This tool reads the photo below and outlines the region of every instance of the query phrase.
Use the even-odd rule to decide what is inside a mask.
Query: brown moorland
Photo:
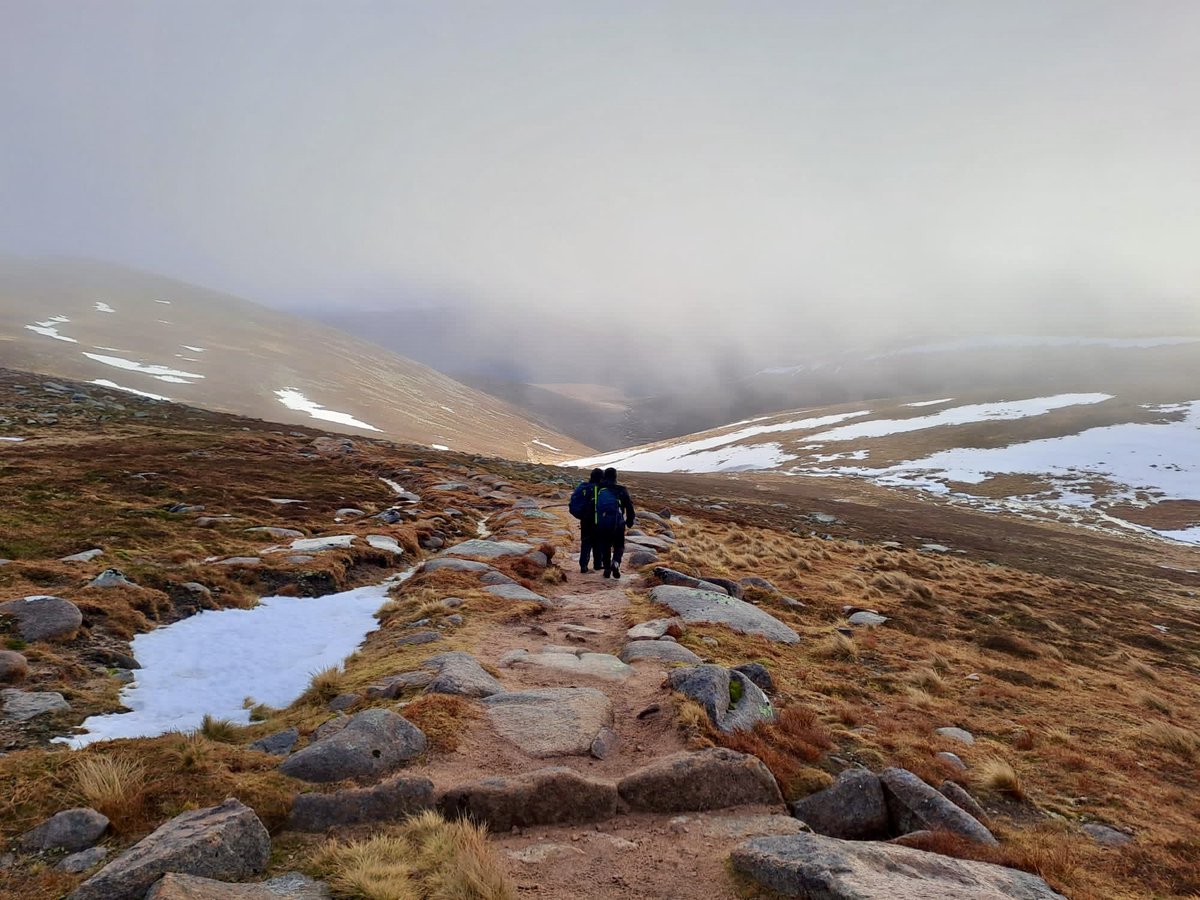
[[[958,780],[982,802],[1001,845],[987,850],[940,836],[925,849],[1035,870],[1071,898],[1186,897],[1200,892],[1200,802],[1195,795],[1200,661],[1200,553],[1176,545],[982,513],[845,480],[742,476],[630,476],[627,480],[642,509],[670,508],[678,544],[661,555],[664,563],[699,576],[767,578],[780,590],[748,589],[747,597],[800,633],[801,643],[787,647],[713,626],[691,626],[678,640],[697,654],[723,664],[762,662],[776,681],[777,722],[732,737],[715,733],[697,707],[679,701],[656,733],[657,746],[724,744],[762,757],[791,799],[819,789],[847,765],[904,766],[933,783]],[[96,651],[127,652],[131,635],[191,614],[200,606],[246,606],[265,592],[325,593],[375,581],[423,556],[425,548],[475,535],[480,522],[569,554],[563,492],[575,472],[356,439],[325,441],[321,433],[143,401],[88,387],[94,406],[45,391],[37,377],[6,372],[0,380],[1,433],[27,439],[0,449],[5,501],[0,511],[0,600],[53,592],[78,602],[85,615],[80,635],[63,643],[22,646],[32,665],[25,687],[63,692],[73,711],[0,731],[0,836],[6,844],[60,808],[90,803],[114,820],[113,849],[126,847],[171,816],[236,794],[277,834],[272,874],[296,867],[337,879],[365,853],[386,871],[410,871],[420,842],[400,825],[342,834],[361,854],[281,830],[298,783],[278,773],[275,759],[248,749],[251,740],[292,725],[305,737],[332,715],[325,704],[335,695],[359,693],[356,710],[381,703],[361,696],[380,677],[416,667],[430,649],[396,641],[419,621],[442,630],[437,650],[465,649],[487,660],[498,642],[556,618],[538,605],[503,602],[460,573],[421,573],[396,589],[362,648],[285,710],[258,709],[249,727],[211,721],[194,732],[66,750],[47,744],[90,713],[118,708],[118,684]],[[481,711],[475,702],[432,695],[400,697],[404,714],[426,731],[432,748],[414,767],[439,783],[482,759],[538,767],[480,745]],[[406,549],[402,561],[363,545],[322,553],[303,563],[276,563],[263,550],[279,541],[242,530],[252,526],[291,527],[307,536],[389,534]],[[54,871],[52,860],[23,856],[0,874],[0,893],[36,900],[61,896],[80,879]],[[581,590],[578,576],[498,561],[497,568],[549,598]],[[628,579],[616,629],[664,614],[648,597],[653,579]],[[657,854],[667,829],[645,817],[630,817],[622,834]],[[1103,849],[1079,830],[1087,821],[1111,824],[1134,836],[1126,847]],[[692,896],[688,873],[657,872],[644,896]],[[86,582],[110,565],[121,569],[137,588],[87,589]],[[849,627],[846,608],[873,608],[889,620],[874,629]],[[706,896],[733,896],[738,887],[716,860]],[[533,497],[553,519],[524,518],[511,511],[513,496]],[[613,884],[596,884],[593,896],[632,896],[617,861]],[[545,896],[532,869],[510,870],[523,895]],[[965,727],[977,740],[968,747],[935,735],[942,726]],[[59,557],[94,547],[106,552],[89,563],[62,563]],[[383,477],[427,499],[399,505]],[[443,598],[459,597],[466,621],[450,626]],[[570,844],[579,829],[549,827],[538,834]],[[185,582],[203,582],[213,593],[200,600],[178,588]],[[258,566],[222,567],[229,556],[260,556]],[[935,755],[957,753],[970,768],[950,770]],[[402,516],[395,525],[368,517],[395,506]],[[218,515],[242,520],[204,528],[196,519]],[[338,511],[350,506],[367,514],[335,524]],[[501,875],[488,875],[499,895],[508,890]],[[568,880],[580,861],[557,863]],[[493,841],[506,848],[525,838],[501,836]],[[171,512],[177,503],[206,509]],[[640,681],[623,690],[656,690]]]

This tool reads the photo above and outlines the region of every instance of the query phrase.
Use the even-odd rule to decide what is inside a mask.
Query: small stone
[[[58,597],[42,595],[36,595],[0,603],[0,616],[10,616],[16,620],[18,635],[27,642],[68,639],[74,636],[82,624],[83,619],[81,611],[71,602]]]
[[[100,846],[83,850],[65,857],[55,866],[56,870],[71,874],[78,874],[88,870],[106,859],[109,851],[106,847]]]
[[[25,678],[29,671],[28,662],[22,654],[15,651],[0,650],[0,683],[15,683]]]
[[[1131,836],[1110,826],[1099,823],[1089,823],[1082,826],[1082,831],[1094,840],[1099,845],[1110,848],[1120,847],[1130,843],[1133,839]]]
[[[961,809],[979,821],[986,824],[987,816],[982,806],[963,787],[952,781],[946,780],[940,785],[939,792]]]
[[[975,742],[975,738],[970,732],[958,727],[943,727],[935,729],[935,734],[941,737],[958,742],[967,746],[973,746]]]
[[[417,645],[435,642],[441,639],[441,635],[434,631],[420,631],[397,639],[396,646],[413,645]]]
[[[943,751],[936,753],[934,758],[958,771],[965,771],[969,768],[957,754],[947,751]]]
[[[59,812],[22,836],[21,847],[25,852],[60,850],[74,852],[90,848],[101,838],[110,825],[108,818],[95,810],[88,808],[75,808]]]
[[[59,692],[25,692],[14,689],[0,690],[0,704],[2,704],[4,717],[10,721],[21,722],[28,721],[44,714],[68,710],[72,709]]]
[[[105,570],[97,576],[89,583],[89,587],[105,588],[122,587],[136,587],[136,585],[125,576],[119,569],[114,568],[110,568]]]
[[[619,741],[617,733],[612,729],[607,727],[602,729],[592,742],[590,749],[590,753],[594,758],[602,760],[607,758],[613,751]]]
[[[743,673],[747,677],[762,690],[767,693],[774,693],[775,687],[772,677],[766,667],[759,663],[746,663],[733,667],[733,670]]]
[[[327,703],[327,708],[333,711],[344,711],[354,706],[361,699],[360,695],[352,693],[348,693],[337,696]]]
[[[98,548],[91,549],[59,558],[61,562],[88,562],[102,555],[104,551]]]
[[[278,756],[285,756],[289,754],[299,739],[298,728],[292,727],[282,731],[278,732],[256,741],[250,745],[250,749]]]

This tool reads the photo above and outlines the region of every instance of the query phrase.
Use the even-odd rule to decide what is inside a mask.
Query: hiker
[[[605,578],[621,578],[620,565],[624,550],[625,529],[633,527],[635,514],[630,495],[625,487],[617,483],[617,471],[611,467],[605,470],[598,489],[594,488],[595,504],[593,541],[599,545]]]
[[[601,567],[601,550],[594,537],[595,525],[594,494],[602,480],[603,474],[601,469],[595,467],[592,471],[588,482],[582,482],[575,488],[569,503],[569,513],[580,521],[581,545],[579,560],[581,574],[587,574],[589,557],[593,558],[593,570],[599,571]]]

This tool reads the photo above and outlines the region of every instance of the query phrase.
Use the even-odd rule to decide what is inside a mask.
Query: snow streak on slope
[[[290,409],[306,412],[314,418],[373,431],[381,431],[378,428],[355,418],[349,414],[326,409],[321,405],[309,400],[300,392],[291,388],[286,388],[275,392],[282,404]]]
[[[95,379],[88,382],[96,385],[126,392],[151,399],[163,401],[171,401],[170,397],[160,395],[120,385],[106,379]]]
[[[122,369],[149,375],[161,381],[182,384],[191,384],[192,380],[203,379],[204,375],[170,368],[159,364],[145,364],[118,357],[83,352],[84,356],[100,363]]]
[[[1040,415],[1067,406],[1099,403],[1113,398],[1108,394],[1094,393],[1090,394],[1066,394],[1043,398],[968,405],[945,410],[926,416],[902,419],[884,419],[852,424],[813,435],[809,439],[815,441],[842,441],[854,439],[878,437],[944,426],[999,420],[1011,420]]]
[[[649,472],[702,472],[772,468],[797,457],[785,455],[776,444],[735,446],[749,438],[764,434],[810,430],[868,414],[866,410],[811,418],[791,420],[765,425],[758,425],[714,436],[683,443],[662,442],[648,447],[634,448],[577,460],[564,464],[583,468],[619,465],[627,470]],[[716,448],[728,448],[723,452],[705,453]]]

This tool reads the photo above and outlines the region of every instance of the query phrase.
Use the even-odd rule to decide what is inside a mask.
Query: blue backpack
[[[592,498],[590,488],[591,484],[584,482],[576,487],[569,501],[569,512],[575,518],[581,520],[591,517]]]
[[[615,529],[619,527],[624,519],[617,493],[611,486],[597,486],[593,492],[595,511],[595,524],[598,529]]]

